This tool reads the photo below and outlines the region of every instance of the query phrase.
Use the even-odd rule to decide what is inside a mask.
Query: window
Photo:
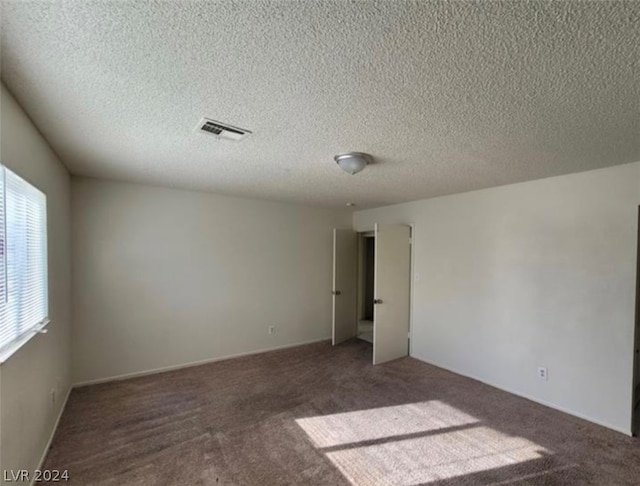
[[[11,354],[31,336],[48,322],[47,248],[46,213],[46,195],[0,164],[0,363]]]

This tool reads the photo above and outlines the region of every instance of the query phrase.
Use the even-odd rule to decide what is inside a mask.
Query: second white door
[[[378,364],[409,355],[409,324],[411,264],[411,227],[404,225],[380,225],[376,224],[375,228],[374,329],[373,364]]]

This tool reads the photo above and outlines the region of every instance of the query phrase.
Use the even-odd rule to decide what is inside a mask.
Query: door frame
[[[397,223],[388,221],[380,224],[402,224],[411,227],[410,264],[410,280],[409,303],[409,331],[408,335],[409,351],[409,356],[413,356],[413,345],[414,341],[413,336],[414,304],[415,280],[415,257],[416,227],[415,223]],[[359,320],[361,305],[361,283],[362,264],[361,260],[362,254],[362,241],[364,238],[363,234],[373,234],[376,226],[366,226],[355,231],[358,233],[358,238],[359,242],[358,247],[359,254],[358,259],[358,320]]]

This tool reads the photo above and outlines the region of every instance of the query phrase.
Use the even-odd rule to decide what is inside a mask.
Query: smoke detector
[[[247,135],[251,134],[251,131],[203,117],[200,121],[196,129],[202,133],[213,136],[219,139],[224,139],[234,141],[242,141]]]

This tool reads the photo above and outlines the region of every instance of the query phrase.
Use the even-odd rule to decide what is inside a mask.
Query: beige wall
[[[73,336],[73,376],[76,383],[97,380],[326,338],[330,336],[332,227],[350,225],[350,214],[285,204],[221,196],[212,194],[74,177],[72,182],[74,331]],[[276,326],[276,333],[268,335],[268,326]]]
[[[46,335],[37,335],[0,366],[0,469],[27,469],[37,467],[45,449],[70,386],[70,179],[67,171],[6,88],[0,84],[1,137],[0,142],[0,156],[2,163],[44,192],[47,197],[48,220],[49,308],[51,322]],[[51,390],[56,390],[56,403],[51,403]]]
[[[626,165],[353,213],[356,230],[370,230],[374,223],[415,223],[415,274],[413,302],[412,356],[591,420],[626,433],[630,433],[637,225],[640,196],[640,163]],[[537,366],[548,366],[548,382],[537,379]]]

